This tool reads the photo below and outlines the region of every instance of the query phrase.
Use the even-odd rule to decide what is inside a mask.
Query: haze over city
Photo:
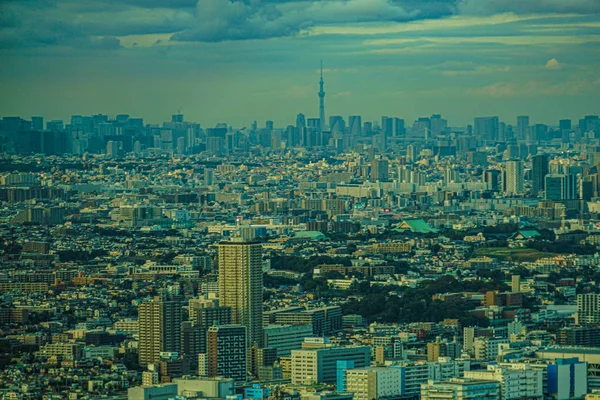
[[[209,127],[221,121],[237,126],[247,126],[253,121],[275,120],[276,126],[284,126],[300,112],[316,116],[314,100],[319,61],[323,58],[328,85],[329,111],[335,115],[362,115],[369,120],[383,115],[399,115],[410,120],[437,112],[446,115],[454,125],[466,125],[474,115],[498,115],[509,122],[522,114],[530,115],[533,121],[550,124],[558,116],[569,119],[598,111],[600,87],[599,21],[600,3],[594,0],[547,1],[457,0],[434,1],[386,0],[275,1],[271,0],[222,1],[218,0],[143,1],[78,0],[54,1],[32,0],[24,1],[3,1],[0,7],[0,91],[0,108],[4,115],[44,115],[48,119],[67,119],[71,114],[120,113],[145,116],[149,122],[161,122],[180,109],[191,119]]]

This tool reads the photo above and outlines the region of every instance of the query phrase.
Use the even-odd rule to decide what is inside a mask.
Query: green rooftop
[[[432,227],[428,224],[422,219],[406,219],[394,229],[394,230],[403,232],[408,230],[414,233],[426,234],[427,233],[436,233],[440,230]]]
[[[326,239],[326,237],[322,232],[316,231],[300,231],[295,233],[295,238],[313,240],[313,241],[322,240]]]

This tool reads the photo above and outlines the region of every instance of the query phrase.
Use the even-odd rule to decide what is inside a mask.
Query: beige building
[[[263,323],[262,319],[263,307],[263,282],[262,259],[262,246],[258,243],[245,242],[240,239],[233,238],[231,242],[223,242],[218,245],[219,273],[219,301],[221,306],[232,308],[232,323],[245,326],[247,330],[248,349],[256,342],[262,347],[263,343]]]
[[[600,294],[589,293],[591,294],[581,294],[577,296],[578,314],[578,323],[583,325],[588,324],[595,324],[600,323]]]
[[[139,331],[139,362],[143,365],[157,363],[160,359],[160,352],[179,352],[181,348],[180,344],[181,338],[182,305],[178,298],[171,299],[158,296],[151,300],[140,304],[138,311]]]
[[[354,361],[356,368],[367,367],[370,363],[370,348],[367,346],[350,346],[346,347],[338,346],[332,346],[313,349],[292,350],[291,361],[291,374],[292,384],[310,385],[316,383],[335,383],[337,375],[337,361]]]
[[[481,370],[465,371],[463,377],[481,381],[496,381],[500,383],[501,395],[500,400],[523,399],[537,399],[541,400],[543,397],[543,372],[537,369],[530,368],[516,369],[507,368],[497,365],[488,365],[487,370]]]
[[[354,400],[369,400],[397,396],[401,396],[401,370],[397,368],[371,367],[364,368],[352,369],[346,371],[346,392],[354,394]]]
[[[485,399],[496,400],[500,398],[500,386],[499,382],[491,381],[478,381],[467,379],[456,378],[446,382],[435,383],[432,381],[426,384],[421,384],[421,400],[448,400]]]

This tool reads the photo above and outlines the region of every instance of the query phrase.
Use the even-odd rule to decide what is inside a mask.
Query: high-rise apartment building
[[[262,246],[258,243],[246,242],[239,238],[235,238],[228,242],[223,242],[218,246],[219,274],[219,297],[221,306],[230,307],[232,311],[232,323],[245,326],[247,330],[248,349],[255,343],[262,347],[263,342],[263,324],[262,320],[263,306],[263,282],[262,259]]]
[[[416,147],[412,145],[408,145],[406,151],[406,161],[409,163],[414,163],[417,159],[417,151]]]
[[[140,364],[145,365],[159,362],[161,352],[179,352],[181,348],[181,338],[182,306],[180,298],[176,296],[171,297],[163,294],[154,298],[150,301],[140,304],[138,312],[139,326],[139,360]]]
[[[591,293],[589,294],[582,294],[578,295],[577,299],[578,311],[578,323],[583,325],[588,324],[596,324],[600,323],[600,294]]]
[[[523,194],[524,190],[524,170],[522,161],[514,160],[516,161],[508,161],[505,168],[504,175],[504,192],[508,195],[519,195]]]

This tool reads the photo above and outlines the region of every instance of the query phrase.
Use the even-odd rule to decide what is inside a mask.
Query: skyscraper
[[[389,164],[387,160],[379,158],[375,158],[372,162],[371,169],[371,181],[376,182],[378,181],[383,182],[387,181],[389,177]]]
[[[345,131],[345,122],[342,116],[330,116],[329,120],[330,122],[329,127],[332,132],[339,133],[344,133]]]
[[[528,131],[530,122],[529,116],[518,116],[517,119],[517,139],[520,140],[524,140],[527,136]]]
[[[35,131],[43,131],[44,127],[43,128],[44,123],[43,121],[43,117],[38,116],[34,116],[31,118],[32,122],[32,130]]]
[[[228,242],[223,242],[218,245],[219,273],[219,292],[220,306],[231,307],[232,311],[232,323],[245,326],[247,330],[248,349],[255,343],[262,347],[263,337],[262,321],[263,303],[262,247],[259,243],[246,242],[239,238],[235,238]]]
[[[540,154],[532,157],[532,191],[533,195],[538,196],[539,192],[545,190],[545,178],[548,173],[549,164],[548,161],[548,155],[544,154]]]
[[[435,114],[430,117],[430,122],[431,134],[434,139],[447,129],[447,120],[442,118],[440,114]]]
[[[362,120],[361,116],[350,116],[349,119],[349,126],[350,134],[357,136],[361,136],[362,134]]]
[[[507,195],[521,195],[524,190],[524,174],[523,161],[507,161],[504,173],[504,190]]]
[[[324,91],[323,67],[323,64],[321,60],[321,65],[320,86],[320,90],[318,94],[320,101],[320,105],[319,109],[320,113],[320,127],[323,131],[325,128],[325,122],[326,124],[325,117],[325,97],[326,93]]]
[[[499,131],[499,117],[477,117],[474,121],[474,134],[478,136],[484,140],[491,140],[489,141],[497,140]]]
[[[572,127],[572,121],[569,119],[564,119],[559,121],[559,129],[561,133],[561,136],[562,142],[568,142],[570,135]]]
[[[180,333],[182,320],[182,305],[178,296],[173,297],[163,294],[139,305],[138,313],[139,325],[139,360],[140,364],[145,365],[159,362],[161,352],[179,352],[181,347],[180,342],[181,337]]]

